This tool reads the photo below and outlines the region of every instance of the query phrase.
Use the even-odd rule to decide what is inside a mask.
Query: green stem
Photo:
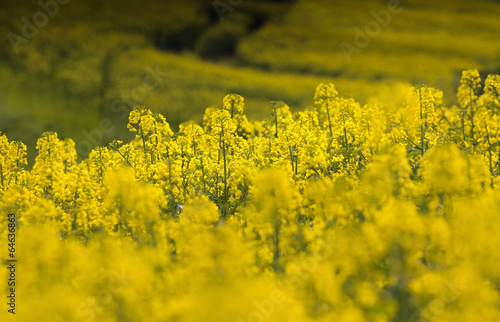
[[[465,121],[464,117],[465,111],[463,111],[460,116],[461,118],[462,132],[463,138],[464,144],[466,140],[465,127]]]
[[[297,176],[298,172],[298,155],[296,155],[295,158],[295,176]]]
[[[226,203],[228,201],[228,197],[227,195],[228,191],[227,182],[227,161],[226,154],[225,143],[223,140],[223,153],[224,171],[224,198]]]
[[[330,136],[333,137],[333,133],[332,128],[331,119],[329,110],[328,101],[329,100],[325,99],[325,102],[327,114],[329,124],[329,128]]]
[[[422,157],[425,153],[425,130],[424,123],[423,110],[421,102],[421,89],[419,89],[419,105],[420,109],[421,129],[421,143]]]
[[[343,147],[348,148],[348,140],[346,128],[344,123],[343,129],[344,131],[343,130],[344,134],[345,146]]]
[[[474,148],[476,145],[476,144],[474,140],[474,114],[473,103],[472,94],[473,96],[472,87],[470,90],[470,106],[471,124],[471,137]]]
[[[142,140],[144,153],[145,160],[147,163],[148,158],[147,157],[146,145],[145,140],[144,132],[142,128],[143,127],[140,127],[140,131]]]
[[[203,189],[203,193],[206,194],[206,188],[205,177],[205,173],[203,161],[203,158],[200,157],[201,168],[202,172],[202,179]]]
[[[485,124],[485,128],[487,136],[486,136],[489,147],[488,149],[489,157],[489,169],[492,176],[495,176],[494,169],[493,171],[492,156],[492,146],[490,140],[490,135],[488,129],[488,128]],[[493,185],[493,180],[491,184]]]
[[[224,132],[224,123],[222,120],[221,122],[220,144],[222,150],[223,164],[224,176],[223,180],[224,186],[224,204],[226,204],[228,200],[228,196],[227,195],[228,191],[227,186],[227,165],[226,150],[226,146],[225,142],[223,138]]]
[[[132,164],[130,162],[118,149],[119,148],[114,148],[114,149],[126,162],[130,167],[134,169],[135,172],[136,170]]]
[[[289,146],[290,159],[291,161],[292,172],[294,172],[294,164],[293,153],[292,146]]]

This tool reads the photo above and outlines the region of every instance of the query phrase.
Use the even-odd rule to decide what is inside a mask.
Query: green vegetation
[[[460,71],[465,66],[482,69],[486,75],[488,70],[497,70],[500,66],[500,43],[494,41],[500,29],[500,22],[498,15],[500,5],[499,1],[447,1],[439,2],[427,0],[417,1],[400,1],[399,14],[391,14],[385,27],[381,26],[377,35],[373,37],[365,48],[351,55],[351,63],[348,63],[339,45],[343,42],[354,46],[355,27],[359,27],[363,32],[370,21],[377,21],[373,14],[378,15],[382,9],[386,11],[390,1],[370,1],[366,0],[327,5],[321,0],[300,1],[289,10],[283,19],[270,23],[254,35],[243,40],[239,48],[238,54],[247,64],[265,67],[270,69],[339,76],[343,78],[383,79],[402,79],[414,82],[428,82],[441,87],[453,90],[458,82]]]

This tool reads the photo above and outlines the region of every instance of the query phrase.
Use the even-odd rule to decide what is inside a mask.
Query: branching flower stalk
[[[337,97],[338,93],[335,88],[333,84],[329,83],[322,83],[317,87],[314,99],[315,99],[315,103],[320,105],[321,109],[321,114],[326,115],[328,123],[329,133],[331,138],[333,138],[333,133],[331,115],[330,110],[331,108],[330,103]]]

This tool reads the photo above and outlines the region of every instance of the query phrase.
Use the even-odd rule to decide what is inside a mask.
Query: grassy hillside
[[[358,1],[354,4],[325,5],[324,1],[312,1],[300,1],[289,10],[283,19],[274,21],[258,32],[244,40],[239,49],[238,54],[247,64],[266,66],[274,69],[335,75],[354,78],[402,78],[412,81],[442,82],[450,78],[450,71],[460,70],[463,66],[472,66],[486,69],[499,67],[500,44],[494,41],[497,36],[500,25],[497,14],[500,9],[500,1],[481,1],[473,3],[469,1],[401,1],[397,14],[392,14],[387,18],[380,16],[381,11],[389,11],[387,1]],[[346,43],[355,47],[356,26],[366,33],[366,27],[370,28],[370,23],[377,21],[375,15],[379,16],[386,26],[380,26],[380,31],[374,30],[375,35],[371,37],[368,44],[357,53],[352,54],[349,61],[342,52],[340,44]]]

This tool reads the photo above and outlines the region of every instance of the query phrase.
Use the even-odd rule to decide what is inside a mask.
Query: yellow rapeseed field
[[[338,92],[333,84],[321,83],[314,94],[315,105],[293,114],[284,102],[272,101],[261,121],[249,121],[245,115],[244,97],[232,93],[223,98],[222,108],[207,107],[201,124],[192,121],[181,124],[177,133],[173,133],[165,117],[138,106],[129,115],[128,129],[137,135],[130,143],[114,141],[106,147],[96,147],[85,161],[78,162],[74,140],[59,140],[57,133],[45,132],[37,142],[38,155],[32,169],[27,171],[26,146],[0,135],[0,256],[5,267],[0,272],[2,295],[0,321],[6,321],[15,309],[15,321],[253,321],[500,321],[499,289],[500,285],[500,75],[491,75],[482,81],[477,70],[464,70],[457,96],[458,106],[443,106],[441,90],[421,85],[413,87],[398,109],[390,112],[375,105],[364,105]],[[12,259],[15,251],[15,285],[8,284]],[[10,306],[12,294],[16,297],[14,307]]]

